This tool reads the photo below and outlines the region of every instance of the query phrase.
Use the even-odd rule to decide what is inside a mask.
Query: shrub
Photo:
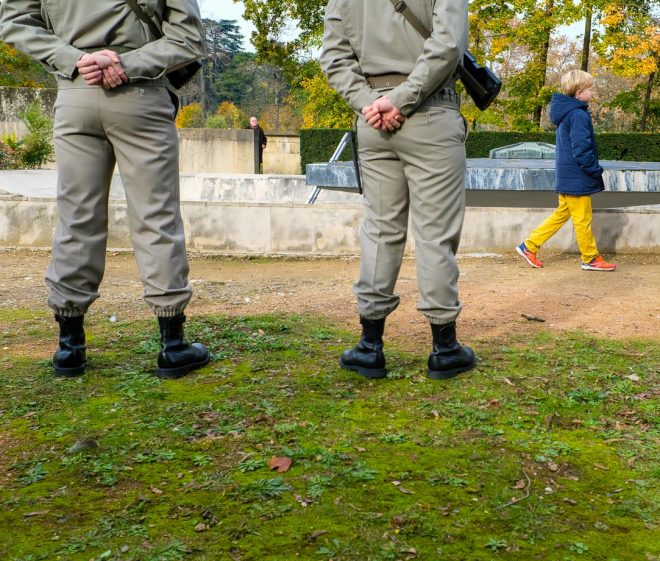
[[[316,163],[327,162],[334,152],[342,137],[350,129],[304,129],[300,131],[300,144],[302,173],[305,175],[307,163]],[[350,146],[347,146],[340,157],[340,161],[349,161],[353,158]]]
[[[15,169],[20,166],[18,166],[18,156],[15,149],[11,145],[7,143],[0,142],[0,170],[5,169]]]
[[[177,128],[202,128],[204,124],[203,115],[203,110],[201,104],[197,103],[192,103],[182,107],[176,119],[176,124]]]
[[[19,112],[19,116],[23,121],[28,129],[28,133],[21,141],[21,145],[19,150],[21,167],[32,169],[38,168],[54,159],[54,148],[52,143],[53,129],[53,119],[45,113],[37,102],[31,102],[23,111]]]
[[[227,101],[223,101],[218,107],[215,114],[216,116],[224,118],[226,122],[226,126],[221,128],[241,129],[246,127],[248,123],[248,119],[234,103]]]
[[[27,135],[20,139],[14,134],[7,135],[0,144],[0,169],[36,169],[53,160],[54,150],[52,142],[53,120],[43,112],[38,102],[31,102],[24,110],[17,113],[28,129]]]
[[[214,115],[207,118],[205,124],[205,128],[214,129],[225,129],[229,128],[226,119],[222,116],[218,115]]]

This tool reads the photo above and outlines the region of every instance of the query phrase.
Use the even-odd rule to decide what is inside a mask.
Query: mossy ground
[[[48,314],[29,310],[0,311],[0,430],[0,559],[20,561],[323,560],[347,561],[434,560],[652,561],[660,559],[658,520],[658,378],[660,344],[650,341],[596,339],[580,333],[540,334],[531,339],[483,340],[475,343],[481,363],[475,371],[444,383],[425,378],[426,348],[414,354],[387,347],[390,378],[373,382],[337,368],[337,353],[354,342],[354,335],[311,316],[199,317],[187,324],[189,338],[206,342],[214,354],[211,365],[179,381],[161,381],[152,375],[158,340],[153,321],[110,322],[92,318],[87,327],[90,362],[86,375],[77,379],[53,379],[49,359],[56,331]],[[291,468],[282,474],[270,471],[267,464],[272,457],[290,457]],[[94,438],[100,448],[69,453],[77,441]]]

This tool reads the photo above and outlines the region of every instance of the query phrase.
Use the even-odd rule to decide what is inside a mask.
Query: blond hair
[[[594,79],[592,75],[582,70],[573,70],[562,76],[561,83],[563,93],[568,96],[574,97],[578,91],[584,90],[592,86],[594,82]]]

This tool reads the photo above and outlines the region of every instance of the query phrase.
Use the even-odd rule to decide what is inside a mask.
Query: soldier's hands
[[[387,96],[383,96],[370,105],[363,108],[362,112],[368,124],[373,127],[379,130],[385,130],[389,132],[399,129],[405,120],[405,116],[395,107]]]
[[[77,63],[77,67],[79,72],[83,77],[88,85],[100,85],[106,89],[111,89],[128,82],[128,78],[121,64],[120,58],[118,54],[109,50],[102,50],[92,53],[87,53],[81,57]]]

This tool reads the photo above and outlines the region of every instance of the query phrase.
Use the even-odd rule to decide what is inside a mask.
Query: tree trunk
[[[592,6],[589,4],[586,9],[585,18],[585,22],[583,44],[581,67],[583,71],[587,72],[588,70],[590,51],[591,34],[592,24],[592,16],[593,18]]]
[[[647,85],[640,119],[640,123],[639,127],[641,132],[644,132],[646,129],[646,124],[650,102],[653,86],[657,73],[653,72],[649,77]]]
[[[539,56],[539,80],[537,94],[543,88],[546,82],[546,78],[548,61],[548,57],[552,27],[551,18],[554,6],[554,0],[546,0],[545,12],[546,22],[544,41]],[[539,105],[534,108],[533,121],[537,127],[540,127],[543,106]]]
[[[205,73],[204,71],[205,69],[203,64],[199,71],[199,76],[200,98],[200,103],[202,110],[203,118],[206,119],[207,111],[207,105],[206,84]]]

